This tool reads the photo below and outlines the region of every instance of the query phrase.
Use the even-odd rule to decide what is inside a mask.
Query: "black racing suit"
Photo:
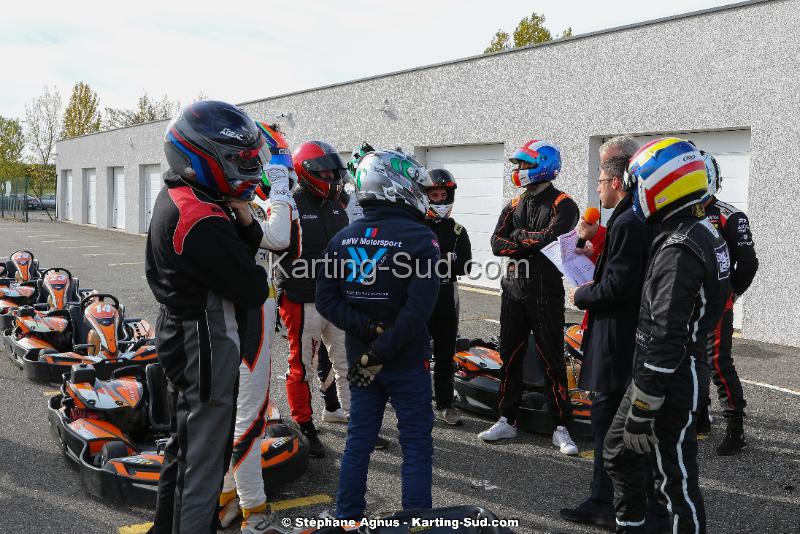
[[[156,343],[160,362],[168,380],[170,420],[170,438],[164,452],[153,533],[215,533],[218,520],[215,512],[223,477],[230,461],[239,363],[239,329],[243,328],[245,315],[240,308],[257,308],[268,298],[268,273],[254,261],[263,231],[257,222],[244,226],[237,224],[228,208],[169,173],[165,177],[166,185],[157,196],[147,239],[145,268],[148,284],[161,307],[156,327]]]
[[[730,286],[730,257],[726,243],[696,205],[675,214],[664,222],[663,230],[652,245],[648,269],[644,282],[634,356],[633,383],[647,395],[666,398],[654,419],[654,432],[658,442],[655,447],[657,484],[672,514],[676,532],[705,533],[705,512],[698,479],[696,418],[702,387],[702,367],[707,366],[707,352],[711,333],[719,321]],[[625,447],[623,435],[631,404],[632,385],[624,397],[606,437],[603,455],[607,472],[613,480],[617,532],[641,532],[644,528],[648,458]]]
[[[709,355],[712,378],[717,389],[719,400],[726,418],[744,416],[745,401],[741,384],[732,358],[733,308],[735,299],[744,293],[753,281],[759,265],[756,255],[748,218],[746,214],[737,208],[712,197],[712,202],[705,208],[709,221],[717,228],[728,245],[731,254],[732,274],[732,291],[728,297],[722,318],[713,333],[714,339],[712,349]],[[708,397],[704,397],[705,411],[706,417],[709,403]]]
[[[563,352],[564,304],[563,274],[539,251],[545,246],[574,228],[578,220],[578,207],[571,197],[549,184],[535,194],[528,191],[513,199],[503,209],[491,241],[493,254],[510,257],[502,282],[500,355],[503,361],[499,406],[502,415],[512,424],[516,421],[516,410],[521,400],[523,387],[523,359],[527,350],[529,336],[532,331],[545,376],[548,405],[557,425],[565,425],[571,415],[571,411]]]
[[[426,219],[428,227],[433,230],[439,243],[441,256],[444,260],[450,254],[448,276],[442,278],[436,304],[428,322],[428,328],[433,341],[434,379],[434,393],[436,408],[440,410],[451,407],[453,399],[453,359],[458,331],[458,297],[457,276],[462,276],[468,273],[472,256],[470,241],[466,229],[451,218]]]

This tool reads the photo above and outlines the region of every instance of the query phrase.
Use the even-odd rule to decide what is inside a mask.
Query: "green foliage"
[[[489,45],[484,51],[484,54],[490,54],[488,53],[498,52],[509,48],[509,42],[510,38],[509,34],[505,32],[500,28],[496,33]]]
[[[21,174],[20,170],[23,158],[23,154],[25,146],[25,139],[20,121],[16,119],[10,119],[0,116],[0,178],[8,178],[17,177]]]
[[[70,100],[64,115],[64,125],[63,138],[69,138],[100,131],[100,115],[98,111],[98,98],[96,93],[84,82],[79,82],[74,85]]]
[[[126,127],[154,121],[169,119],[176,114],[180,107],[179,103],[172,101],[165,95],[159,100],[151,99],[146,92],[139,98],[136,109],[105,108],[103,124],[104,129],[110,129]]]
[[[518,24],[513,33],[513,46],[510,44],[510,35],[501,29],[496,32],[489,45],[484,52],[486,54],[525,46],[533,44],[542,43],[552,40],[552,35],[549,29],[544,26],[545,20],[545,16],[534,12],[528,17],[524,17]],[[572,37],[572,30],[570,26],[561,34],[561,38]]]
[[[48,191],[55,191],[56,187],[56,170],[55,165],[28,164],[23,167],[24,175],[28,180],[28,193],[39,198]]]

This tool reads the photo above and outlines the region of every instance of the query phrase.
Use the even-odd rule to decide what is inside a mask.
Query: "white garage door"
[[[63,199],[64,204],[65,220],[72,220],[73,218],[72,204],[73,182],[72,170],[66,170],[65,173],[65,182],[64,201]]]
[[[721,200],[731,204],[747,213],[748,205],[749,171],[750,165],[750,130],[728,130],[730,131],[675,133],[664,133],[655,135],[633,136],[639,143],[643,144],[653,139],[668,136],[673,136],[691,140],[701,149],[713,154],[720,166],[722,178],[722,188],[716,196]],[[734,309],[734,327],[741,329],[742,323],[744,298],[739,298]],[[604,214],[604,220],[611,214]]]
[[[84,172],[84,194],[87,217],[87,222],[90,224],[96,224],[96,169],[86,169]]]
[[[163,183],[160,165],[157,164],[153,165],[148,165],[144,166],[144,177],[145,199],[144,205],[145,215],[145,231],[149,230],[149,226],[152,215],[153,208],[156,198],[162,187]]]
[[[444,168],[453,174],[457,182],[456,200],[452,216],[467,229],[472,246],[473,260],[483,266],[500,260],[491,253],[490,239],[502,208],[503,194],[504,148],[502,144],[429,148],[426,152],[426,165],[427,169]],[[462,277],[462,283],[493,288],[500,288],[500,280],[498,276],[488,276],[482,272],[479,278],[473,279]],[[499,270],[496,265],[488,270],[488,274],[493,275]]]
[[[123,167],[114,167],[112,171],[112,188],[113,202],[112,225],[115,228],[125,229],[125,180]]]

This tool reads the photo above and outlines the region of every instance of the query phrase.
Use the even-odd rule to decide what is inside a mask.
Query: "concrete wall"
[[[800,300],[800,247],[786,247],[787,237],[780,229],[800,198],[800,0],[771,0],[624,28],[544,45],[373,78],[242,104],[253,117],[279,121],[290,140],[323,139],[344,151],[366,139],[375,146],[397,146],[420,154],[420,147],[472,144],[505,143],[506,154],[529,138],[554,140],[563,151],[563,170],[557,184],[584,206],[593,201],[599,138],[620,133],[650,133],[751,128],[749,211],[761,268],[745,304],[744,335],[748,338],[800,346],[800,314],[793,308]],[[161,138],[166,123],[161,122],[59,142],[58,169],[72,168],[77,178],[81,167],[94,166],[100,170],[113,165],[126,166],[128,232],[139,232],[144,226],[137,203],[138,165],[163,161]],[[505,197],[516,193],[507,181]]]

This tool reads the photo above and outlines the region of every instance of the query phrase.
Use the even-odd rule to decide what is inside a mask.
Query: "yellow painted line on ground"
[[[578,456],[584,459],[593,460],[594,458],[594,451],[592,450],[587,450],[579,452]]]
[[[459,284],[459,289],[466,291],[471,292],[487,295],[496,296],[500,296],[501,292],[498,290],[493,290],[482,288],[476,287],[466,286]]]
[[[59,391],[61,390],[45,390],[44,392],[43,390],[43,395],[49,397],[56,395],[62,392]]]
[[[707,433],[698,433],[696,437],[698,441],[705,441],[707,438],[708,440],[709,434]]]
[[[333,501],[332,496],[325,494],[317,494],[304,497],[279,501],[271,503],[271,507],[273,511],[278,511],[290,509],[329,503]],[[145,534],[153,524],[152,522],[119,527],[118,534]]]

